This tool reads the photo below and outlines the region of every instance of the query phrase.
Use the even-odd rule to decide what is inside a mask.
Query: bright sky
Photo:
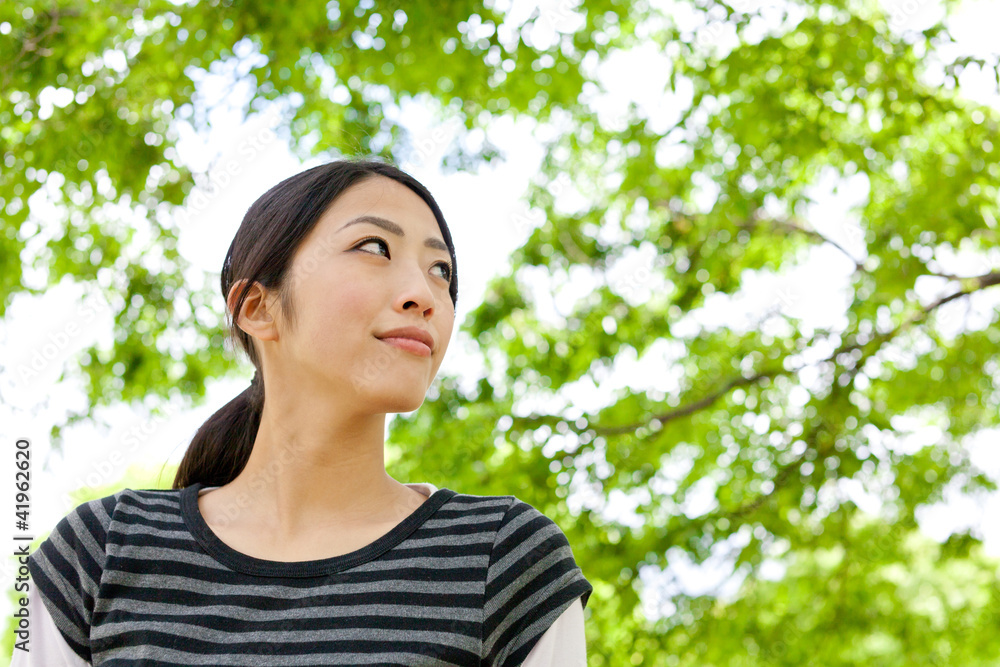
[[[6,372],[0,381],[0,420],[9,426],[7,438],[26,436],[32,440],[32,528],[37,534],[49,530],[71,507],[67,493],[83,486],[101,486],[115,481],[133,463],[157,468],[165,461],[178,463],[193,433],[211,414],[247,386],[248,379],[228,379],[209,384],[207,406],[194,410],[177,409],[168,420],[160,420],[126,407],[100,411],[113,428],[105,434],[88,422],[63,430],[66,451],[57,454],[50,447],[48,431],[72,407],[81,407],[81,387],[72,381],[57,382],[66,361],[96,342],[111,344],[112,309],[100,297],[86,295],[79,286],[65,282],[39,298],[16,297],[0,329],[0,363]],[[489,138],[507,152],[507,161],[473,174],[441,175],[436,166],[456,127],[437,127],[428,108],[413,102],[399,110],[419,149],[416,161],[399,164],[433,192],[448,221],[456,244],[461,280],[457,322],[478,304],[488,279],[506,270],[507,259],[541,219],[521,202],[530,175],[536,173],[543,153],[530,136],[530,123],[499,122]],[[216,290],[223,258],[247,208],[265,189],[312,164],[299,164],[275,133],[275,118],[260,115],[245,123],[224,108],[213,116],[213,130],[207,138],[181,128],[180,157],[197,172],[215,164],[214,185],[194,194],[180,231],[180,253],[192,263],[191,285],[198,285],[204,272],[209,272]],[[746,289],[734,303],[714,298],[691,322],[691,326],[736,326],[777,303],[812,326],[825,326],[842,317],[843,285],[850,264],[834,247],[816,247],[807,264],[785,276],[748,275]],[[668,56],[646,46],[631,54],[620,54],[600,70],[611,94],[594,102],[609,119],[631,99],[666,129],[673,117],[648,80],[633,73],[656,71],[655,59],[668,68]],[[650,358],[665,366],[677,352],[666,345],[656,345],[644,361],[625,358],[598,391],[588,380],[570,389],[574,405],[584,410],[604,404],[610,392],[623,386],[671,389],[670,373],[649,373]],[[849,207],[866,194],[863,179],[840,183],[828,178],[816,186],[817,205],[810,218],[817,229],[863,257],[864,249],[852,241]],[[966,1],[953,25],[964,52],[982,54],[998,48],[987,27],[1000,25],[1000,0]],[[996,515],[1000,502],[992,497],[980,499],[961,498],[926,513],[924,529],[940,540],[957,527],[956,520],[985,529],[984,513]],[[939,18],[936,0],[883,0],[897,30],[922,28]],[[456,334],[440,373],[474,378],[481,367],[475,344]],[[614,270],[633,279],[637,302],[657,286],[649,270],[652,254],[638,252]],[[552,317],[590,288],[582,278],[560,288],[553,295],[538,294],[543,317]],[[1000,96],[987,94],[989,75],[968,68],[961,78],[963,94],[1000,109]],[[723,582],[673,560],[689,591],[714,590]],[[706,48],[726,48],[728,35],[676,15]],[[572,13],[546,2],[552,20],[542,23],[549,32],[575,28]],[[995,293],[972,299],[972,325],[1000,301]],[[983,259],[958,255],[949,267],[960,273],[974,261],[980,266],[1000,267],[1000,253],[983,264]],[[649,612],[666,611],[654,598],[668,589],[650,578]],[[628,522],[630,501],[619,496],[607,512]],[[24,379],[17,370],[38,360],[39,350],[45,354],[38,376]],[[995,457],[977,454],[977,461],[1000,477],[1000,465]],[[919,287],[923,299],[932,300],[944,286],[927,283]],[[987,547],[1000,555],[1000,532],[987,532]],[[596,499],[582,492],[571,497],[577,505],[595,506]],[[219,89],[220,81],[205,80],[199,88],[208,96]],[[934,425],[912,425],[922,438],[934,437]],[[566,187],[559,205],[574,207],[573,188]],[[731,4],[738,9],[760,6],[758,0],[740,0]],[[857,489],[844,489],[861,503],[869,502]],[[986,450],[985,437],[971,445],[977,452]],[[532,35],[539,43],[551,38],[551,33]],[[516,3],[515,12],[528,15],[524,3]],[[0,565],[8,578],[12,571],[7,562]],[[37,243],[45,243],[43,227]]]

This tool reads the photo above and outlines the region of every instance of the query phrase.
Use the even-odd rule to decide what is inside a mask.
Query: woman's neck
[[[244,520],[270,532],[292,536],[321,527],[349,529],[353,526],[392,521],[406,516],[425,499],[420,493],[396,481],[385,472],[384,455],[385,414],[349,418],[321,412],[304,413],[301,405],[277,419],[278,410],[269,411],[266,405],[251,454],[245,467],[235,479],[215,493],[225,492],[230,504],[235,502]]]

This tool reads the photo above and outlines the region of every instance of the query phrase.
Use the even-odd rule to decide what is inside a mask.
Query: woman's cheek
[[[385,326],[385,317],[379,317],[379,299],[370,286],[366,286],[364,280],[354,280],[346,281],[342,279],[338,282],[325,282],[325,288],[315,295],[313,313],[310,317],[317,325],[314,330],[318,346],[340,356],[352,356],[359,352],[357,346],[373,341],[378,326]]]

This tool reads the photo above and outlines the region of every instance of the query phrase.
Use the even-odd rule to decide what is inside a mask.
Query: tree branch
[[[837,242],[815,230],[794,223],[794,221],[760,217],[755,214],[752,218],[739,226],[740,228],[749,230],[750,227],[762,225],[768,223],[774,226],[791,231],[803,234],[824,243],[830,244],[850,259],[855,266],[855,272],[861,272],[865,270],[862,262],[858,260],[845,248]]]
[[[809,366],[836,361],[840,354],[872,345],[872,340],[878,341],[872,350],[847,371],[852,377],[861,371],[865,360],[877,353],[884,343],[894,338],[905,329],[920,321],[937,308],[951,301],[979,290],[1000,284],[1000,272],[994,272],[969,279],[975,283],[972,288],[959,291],[941,298],[921,309],[919,313],[901,323],[889,332],[879,334],[864,343],[854,343],[843,345],[826,358],[789,369],[772,369],[761,371],[749,377],[738,376],[729,380],[719,389],[686,405],[661,413],[651,415],[643,421],[621,425],[605,426],[590,423],[585,417],[583,426],[578,426],[571,420],[555,415],[531,415],[514,419],[514,423],[522,427],[536,427],[546,424],[553,425],[559,422],[565,422],[571,431],[581,435],[586,432],[607,436],[632,433],[656,420],[663,424],[692,414],[712,405],[734,388],[754,384],[761,379],[794,374]],[[792,470],[796,470],[805,460],[804,455],[786,466],[772,481],[775,486],[770,493],[761,495],[746,505],[733,511],[733,516],[740,516],[750,513],[761,505],[786,482]]]
[[[730,380],[719,390],[687,405],[651,417],[649,421],[656,420],[664,424],[668,422],[694,413],[711,405],[735,387],[753,384],[765,377],[773,377],[784,372],[777,370],[768,370],[756,374],[750,377],[737,377]],[[635,431],[642,426],[646,426],[649,422],[641,422],[618,426],[593,426],[588,429],[600,435],[617,435]]]
[[[902,323],[891,331],[880,335],[883,339],[867,357],[862,357],[849,372],[852,378],[857,374],[864,365],[865,358],[875,355],[884,343],[893,338],[904,329],[924,318],[935,309],[951,301],[976,291],[1000,284],[1000,272],[993,272],[972,279],[977,285],[969,290],[962,290],[941,298],[921,309],[919,314]],[[728,513],[729,517],[737,518],[748,514],[759,508],[767,499],[781,488],[787,481],[793,471],[798,469],[805,461],[806,454],[810,451],[808,447],[805,452],[795,460],[786,466],[772,479],[773,489],[768,494],[761,494],[746,504]],[[835,362],[836,357],[846,351],[864,346],[856,344],[840,348],[829,357],[816,363]]]
[[[3,67],[0,70],[3,74],[3,89],[9,89],[10,77],[14,70],[27,53],[34,52],[35,56],[27,65],[31,65],[43,55],[51,55],[51,51],[47,52],[39,46],[50,36],[62,30],[58,20],[63,16],[79,16],[80,11],[66,8],[56,8],[47,13],[50,22],[42,32],[32,37],[25,37],[19,54]]]

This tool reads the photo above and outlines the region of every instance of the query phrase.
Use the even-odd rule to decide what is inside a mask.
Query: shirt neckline
[[[438,488],[412,513],[388,532],[368,545],[349,553],[322,559],[303,561],[276,561],[258,558],[240,552],[226,544],[212,532],[200,511],[197,500],[199,491],[204,485],[199,482],[182,489],[179,497],[182,516],[187,528],[200,546],[211,556],[224,565],[236,571],[257,576],[278,577],[312,577],[332,574],[346,570],[374,559],[401,543],[427,520],[457,492],[446,488]]]

